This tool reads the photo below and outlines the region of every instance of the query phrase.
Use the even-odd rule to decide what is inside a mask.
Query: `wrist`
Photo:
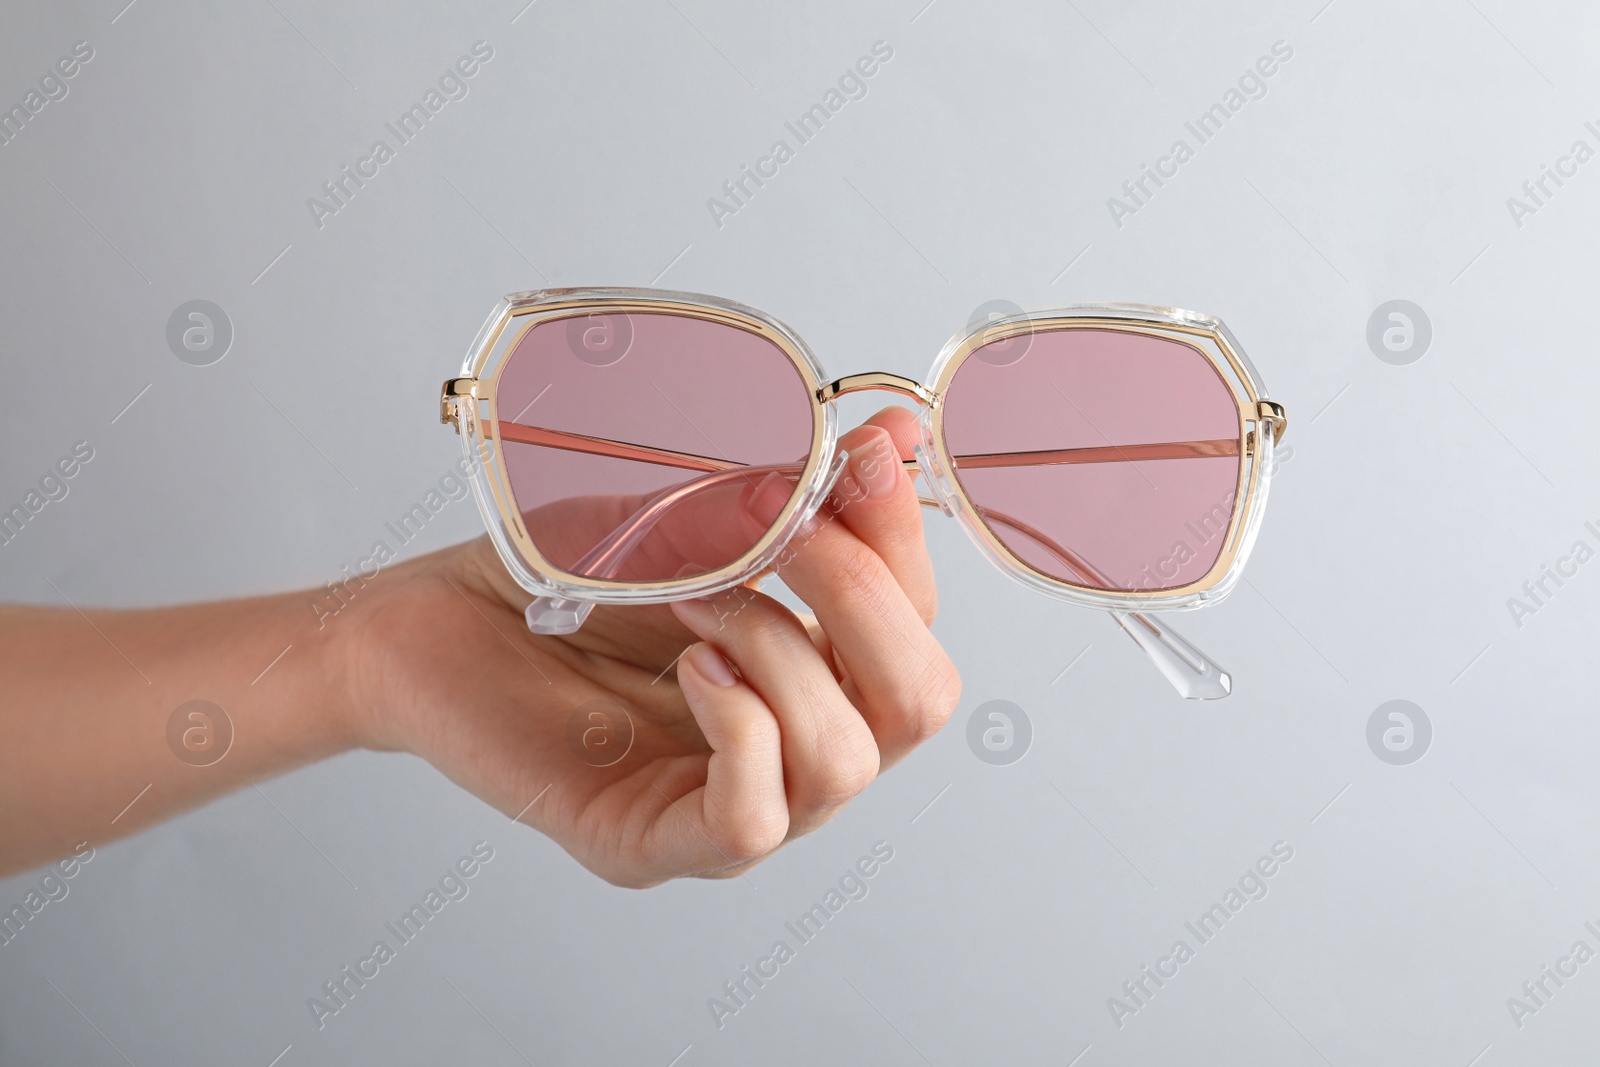
[[[169,693],[169,702],[216,693],[216,700],[238,723],[241,762],[272,773],[322,759],[358,744],[343,665],[344,651],[333,632],[318,628],[310,606],[312,594],[301,592],[177,609],[168,643],[178,660],[160,673],[186,687]]]
[[[310,590],[286,596],[278,607],[287,618],[289,635],[284,640],[293,645],[283,661],[304,651],[304,657],[287,680],[284,711],[291,727],[299,733],[311,758],[321,758],[366,745],[366,720],[358,683],[359,663],[353,625],[337,625],[341,620],[319,619],[315,609],[318,599],[326,595],[323,590]]]
[[[339,753],[357,744],[341,661],[344,654],[333,633],[319,629],[309,605],[311,594],[302,592],[158,610],[154,614],[117,618],[116,627],[137,627],[142,634],[131,642],[150,641],[156,661],[150,675],[162,691],[160,706],[173,707],[196,698],[215,702],[233,721],[237,737],[236,750],[228,759],[246,774],[276,773]]]
[[[429,612],[419,610],[412,595],[419,580],[430,585],[437,577],[430,573],[431,556],[405,562],[358,586],[341,587],[347,599],[335,605],[323,589],[309,592],[319,646],[317,669],[328,691],[336,696],[333,702],[337,736],[349,747],[388,751],[411,750],[406,722],[413,717],[409,712],[428,681],[429,652],[420,645],[429,631]],[[332,615],[316,605],[338,606]]]

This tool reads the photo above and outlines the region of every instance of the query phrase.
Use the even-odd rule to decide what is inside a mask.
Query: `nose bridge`
[[[867,391],[881,391],[897,393],[914,399],[922,406],[932,407],[937,405],[937,397],[918,382],[902,376],[885,372],[870,372],[842,377],[820,387],[817,393],[819,401],[826,403],[848,393]]]

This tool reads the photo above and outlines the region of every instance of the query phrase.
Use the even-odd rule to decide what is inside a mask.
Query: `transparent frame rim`
[[[463,363],[463,375],[489,382],[488,398],[463,397],[463,448],[473,468],[473,491],[493,542],[516,582],[531,593],[583,602],[617,604],[664,603],[717,592],[738,585],[773,565],[804,520],[815,514],[836,476],[837,413],[819,398],[824,371],[804,341],[783,323],[758,309],[713,296],[664,290],[607,287],[528,291],[508,295],[490,316]],[[501,456],[495,397],[500,374],[517,340],[533,325],[562,318],[572,310],[684,314],[744,329],[772,342],[791,361],[806,388],[813,415],[811,447],[800,477],[801,491],[792,496],[771,527],[738,560],[703,574],[661,581],[620,583],[571,574],[547,561],[529,534],[513,502],[508,474]],[[524,317],[529,322],[513,332],[506,328]]]
[[[951,338],[941,351],[923,384],[935,401],[922,409],[923,469],[944,511],[954,517],[983,554],[1006,574],[1026,586],[1062,600],[1094,608],[1133,611],[1190,610],[1221,601],[1237,584],[1256,541],[1268,493],[1274,445],[1272,425],[1260,419],[1256,405],[1267,398],[1254,367],[1220,319],[1190,311],[1144,304],[1092,302],[1018,312],[973,326]],[[1028,332],[1094,328],[1102,325],[1180,341],[1209,359],[1235,400],[1240,422],[1240,470],[1222,553],[1204,576],[1178,588],[1142,591],[1106,591],[1070,583],[1043,574],[1012,553],[981,518],[955,474],[944,439],[943,402],[947,388],[964,361],[987,344]],[[1193,343],[1196,337],[1211,343],[1213,350]]]
[[[1256,542],[1268,495],[1275,441],[1273,424],[1261,418],[1256,405],[1268,398],[1257,372],[1227,327],[1218,318],[1182,309],[1131,303],[1083,302],[1025,311],[969,327],[946,342],[922,384],[931,400],[920,408],[919,466],[943,511],[954,517],[989,561],[1019,583],[1060,600],[1102,610],[1166,611],[1194,609],[1220,601],[1236,586]],[[961,363],[982,345],[1055,323],[1057,328],[1086,328],[1107,319],[1116,327],[1179,340],[1199,350],[1218,371],[1240,408],[1241,472],[1223,552],[1205,576],[1175,590],[1109,591],[1074,585],[1042,574],[1012,554],[983,522],[956,477],[943,438],[942,409],[945,390]],[[837,407],[820,393],[830,379],[806,342],[778,319],[748,305],[710,295],[647,288],[592,287],[524,291],[507,295],[486,319],[462,362],[462,376],[495,383],[514,342],[506,326],[529,315],[529,326],[556,313],[577,308],[649,311],[678,311],[747,329],[774,342],[788,356],[806,385],[814,414],[812,448],[801,476],[803,490],[792,497],[774,525],[740,559],[714,572],[666,581],[617,583],[568,574],[545,560],[531,540],[511,500],[509,479],[501,460],[494,397],[459,396],[457,420],[479,510],[499,555],[518,584],[532,594],[600,604],[664,603],[722,591],[749,580],[774,564],[801,525],[819,510],[839,471]],[[1198,337],[1213,347],[1193,344]]]

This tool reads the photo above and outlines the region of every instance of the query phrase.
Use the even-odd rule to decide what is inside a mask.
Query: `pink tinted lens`
[[[1015,339],[981,347],[961,364],[946,390],[943,411],[944,437],[959,483],[991,532],[1022,562],[1046,576],[1076,586],[1119,591],[1175,589],[1201,579],[1213,568],[1227,539],[1242,468],[1238,406],[1230,388],[1204,354],[1177,340],[1113,329],[1071,328],[1032,333],[1019,358]]]
[[[660,581],[723,569],[754,547],[796,489],[813,437],[814,410],[805,382],[785,351],[756,333],[719,322],[675,314],[609,311],[541,322],[520,337],[501,372],[495,398],[504,460],[514,500],[535,545],[548,562],[570,574],[621,582]]]

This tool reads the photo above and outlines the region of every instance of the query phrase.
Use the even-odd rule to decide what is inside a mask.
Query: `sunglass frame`
[[[1092,608],[1132,611],[1164,611],[1197,608],[1222,599],[1237,583],[1257,537],[1268,493],[1275,445],[1288,425],[1283,407],[1267,399],[1257,373],[1224,323],[1213,317],[1172,308],[1116,303],[1081,303],[1019,313],[971,325],[947,342],[922,385],[892,374],[869,373],[831,381],[806,343],[785,324],[760,310],[719,297],[670,290],[610,287],[537,290],[509,294],[490,314],[465,357],[460,376],[444,383],[440,419],[458,430],[479,511],[502,560],[517,583],[533,595],[594,604],[653,604],[702,596],[740,585],[774,566],[803,524],[820,510],[842,468],[835,398],[858,388],[888,388],[919,401],[921,437],[916,460],[942,510],[955,517],[984,555],[1012,579],[1047,595]],[[768,340],[790,360],[804,383],[814,411],[811,449],[799,479],[800,491],[791,498],[771,528],[737,559],[718,570],[671,580],[619,582],[566,573],[541,554],[515,505],[503,456],[496,397],[500,375],[517,343],[535,325],[575,316],[619,312],[687,315],[750,331]],[[1213,567],[1200,579],[1174,589],[1117,591],[1072,584],[1042,573],[1012,553],[984,522],[958,479],[945,444],[942,398],[963,361],[985,345],[1027,333],[1085,328],[1126,330],[1179,341],[1206,357],[1228,385],[1239,411],[1240,475],[1223,547]]]

